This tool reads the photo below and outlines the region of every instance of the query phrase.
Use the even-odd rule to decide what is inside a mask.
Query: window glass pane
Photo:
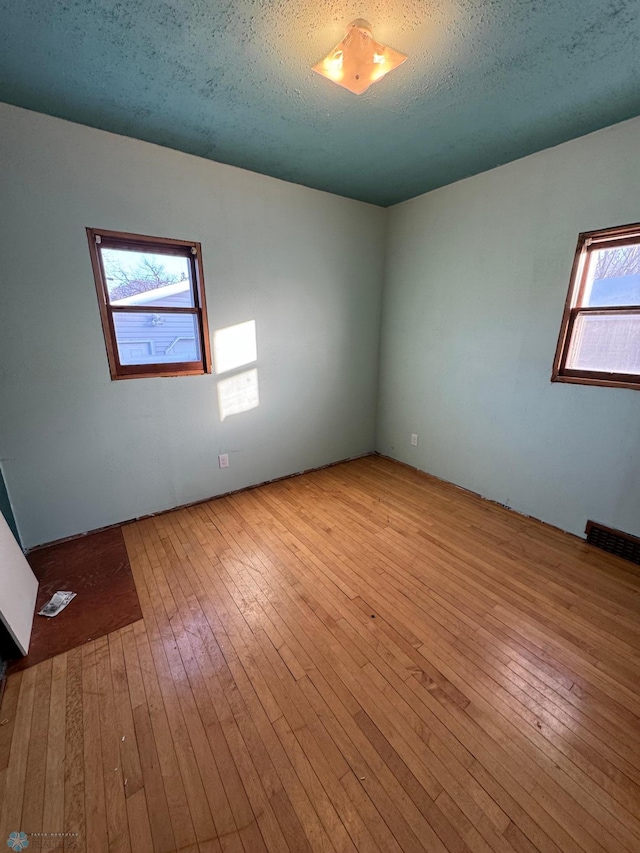
[[[640,245],[627,245],[598,250],[591,254],[586,288],[582,305],[594,307],[640,305]]]
[[[129,312],[125,313],[114,312],[113,317],[120,361],[122,365],[143,364],[156,364],[201,361],[201,353],[197,315],[185,314]]]
[[[109,301],[112,305],[130,305],[176,307],[194,307],[193,292],[190,277],[191,266],[188,257],[159,253],[103,248],[101,252],[105,272]]]
[[[619,373],[640,374],[640,314],[579,314],[575,322],[566,364],[567,368],[573,370],[598,371]]]

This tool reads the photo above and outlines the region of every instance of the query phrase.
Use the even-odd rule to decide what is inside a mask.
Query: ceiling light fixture
[[[407,56],[373,40],[370,23],[362,19],[357,19],[350,24],[343,39],[326,57],[313,67],[313,70],[355,94],[363,94],[372,83],[376,82],[403,63]]]

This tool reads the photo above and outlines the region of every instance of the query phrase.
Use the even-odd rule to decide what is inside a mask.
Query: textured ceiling
[[[0,0],[0,100],[350,197],[387,205],[640,113],[640,0],[388,0],[355,0],[355,6],[335,0],[19,0]],[[313,73],[309,68],[340,40],[348,23],[359,16],[371,21],[375,38],[409,55],[409,61],[359,98]]]

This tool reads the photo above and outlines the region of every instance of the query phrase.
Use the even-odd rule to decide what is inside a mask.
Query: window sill
[[[175,371],[169,371],[124,373],[110,376],[113,381],[135,379],[149,379],[161,377],[166,377],[164,378],[205,375],[211,373],[211,370],[199,369]]]
[[[552,375],[551,382],[587,385],[606,387],[622,388],[640,390],[640,377],[633,376],[630,380],[615,378],[610,377],[608,374],[592,375],[576,375],[562,374],[560,375]]]

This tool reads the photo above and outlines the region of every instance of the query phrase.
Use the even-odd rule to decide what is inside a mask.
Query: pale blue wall
[[[551,369],[578,232],[640,221],[640,120],[635,119],[438,190],[392,208],[389,213],[383,317],[377,447],[381,452],[580,535],[588,517],[640,535],[640,395],[639,391],[550,383]],[[419,434],[419,447],[410,447],[410,433]]]
[[[27,547],[372,450],[374,445],[379,323],[385,217],[383,209],[0,104],[0,454],[23,544]],[[260,407],[219,421],[215,375],[111,382],[85,234],[85,226],[201,241],[211,331],[248,320],[256,320]],[[230,469],[218,469],[217,453],[230,453]]]

